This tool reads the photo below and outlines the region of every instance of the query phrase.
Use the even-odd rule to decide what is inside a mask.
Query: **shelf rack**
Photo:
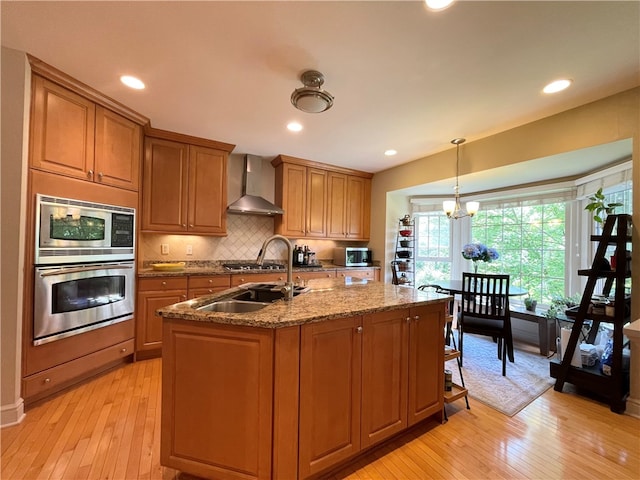
[[[550,375],[556,379],[554,389],[562,392],[565,381],[590,391],[607,400],[612,411],[618,413],[624,412],[629,391],[629,372],[623,369],[623,352],[624,342],[623,327],[630,319],[630,295],[625,290],[626,280],[631,276],[630,259],[627,248],[631,241],[631,216],[626,214],[608,215],[601,235],[592,235],[590,240],[599,242],[590,270],[578,270],[578,274],[587,277],[587,281],[580,304],[577,308],[568,309],[565,313],[573,322],[571,333],[562,361],[554,360],[550,362]],[[611,369],[611,375],[604,375],[599,359],[592,367],[576,367],[571,365],[571,360],[578,344],[583,327],[589,320],[592,324],[586,341],[592,344],[597,334],[600,323],[608,323],[613,325],[613,351]],[[609,298],[613,291],[614,311],[612,316],[593,312],[592,299],[597,284],[600,279],[605,279],[602,295]],[[614,263],[616,268],[612,269],[605,257],[608,246],[615,246]]]
[[[461,383],[461,386],[453,382],[451,391],[444,391],[444,417],[446,422],[448,419],[446,409],[446,405],[465,397],[466,408],[470,409],[468,398],[468,390],[465,386],[461,362],[461,352],[458,350],[453,337],[452,329],[447,327],[447,341],[445,346],[444,359],[445,364],[449,361],[456,360]],[[453,317],[449,314],[446,318],[446,324],[450,327]],[[453,347],[448,346],[453,343]]]
[[[392,284],[397,285],[414,286],[414,267],[415,225],[413,220],[408,215],[398,221],[398,229],[395,248],[394,259],[391,263],[392,269]]]

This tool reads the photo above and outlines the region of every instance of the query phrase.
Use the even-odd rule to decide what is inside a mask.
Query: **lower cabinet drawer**
[[[24,378],[22,384],[22,397],[28,401],[33,401],[60,390],[83,380],[101,370],[107,368],[134,353],[134,340],[130,339],[90,354],[51,368]]]

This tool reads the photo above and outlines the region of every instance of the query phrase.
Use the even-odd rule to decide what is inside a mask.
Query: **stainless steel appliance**
[[[135,275],[134,262],[112,262],[108,263],[74,264],[75,265],[36,267],[35,271],[34,294],[34,333],[33,344],[38,345],[131,319],[133,318],[135,289],[134,285]]]
[[[135,209],[131,208],[37,194],[35,226],[36,236],[35,250],[33,344],[38,345],[131,319],[134,312],[135,278]]]
[[[341,266],[369,266],[373,263],[372,251],[365,247],[335,247],[333,255],[333,264]]]
[[[56,265],[74,263],[133,260],[135,251],[135,209],[43,195],[38,194],[37,198],[36,213],[35,265]]]

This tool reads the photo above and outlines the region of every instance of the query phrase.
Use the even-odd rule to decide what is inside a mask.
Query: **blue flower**
[[[462,252],[462,256],[466,259],[471,260],[475,262],[479,261],[490,262],[496,260],[500,257],[499,254],[495,248],[489,248],[485,245],[479,242],[475,242],[464,245]]]

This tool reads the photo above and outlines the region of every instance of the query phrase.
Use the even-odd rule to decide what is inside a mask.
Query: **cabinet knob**
[[[414,321],[415,319],[416,321],[420,320],[420,316],[419,315],[415,315],[414,317]]]
[[[162,281],[161,285],[162,283],[162,286],[166,286],[166,281]]]
[[[182,224],[182,228],[186,228],[186,224]]]
[[[208,282],[209,284],[213,283],[212,279],[209,279]]]
[[[408,316],[407,318],[406,316],[406,322],[409,323],[410,323],[411,319],[412,318]]]
[[[358,326],[356,329],[357,334],[358,333],[362,333],[363,329],[363,327],[362,326]]]
[[[126,348],[122,348],[121,351],[121,353],[124,353],[128,350]]]
[[[189,224],[189,227],[192,228],[195,226],[193,224]]]
[[[88,170],[87,173],[87,177],[90,179],[92,179],[93,175],[93,170]]]
[[[44,381],[45,384],[47,384],[51,382],[50,378],[45,378]]]
[[[180,296],[182,297],[181,298],[184,300],[186,300],[187,296],[184,294]]]
[[[208,293],[213,293],[213,290],[212,289],[208,289]]]
[[[98,179],[101,180],[102,180],[103,176],[103,173],[102,172],[98,172]]]

